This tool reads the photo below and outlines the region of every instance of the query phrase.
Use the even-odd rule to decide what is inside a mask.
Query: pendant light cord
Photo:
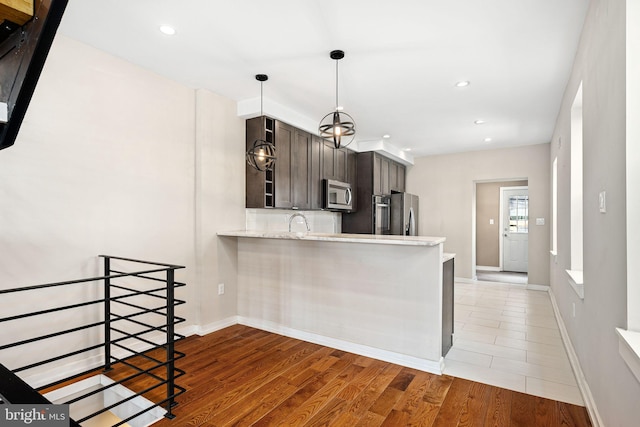
[[[261,127],[262,127],[262,132],[263,136],[262,140],[266,142],[266,122],[264,118],[263,117],[263,81],[260,81],[261,91],[260,99],[261,101],[261,121],[265,121]]]
[[[339,76],[338,69],[338,60],[336,60],[336,111],[337,111],[339,106],[338,93],[339,82],[338,81]]]

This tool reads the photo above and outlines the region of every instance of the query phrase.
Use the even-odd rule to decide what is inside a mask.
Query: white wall
[[[15,145],[0,152],[0,289],[96,276],[101,272],[97,254],[107,254],[186,265],[187,269],[178,271],[177,279],[189,284],[178,293],[188,304],[179,308],[179,314],[187,317],[187,326],[214,321],[235,312],[236,302],[232,287],[224,300],[210,291],[225,277],[226,254],[218,250],[215,230],[244,228],[244,121],[236,116],[236,103],[207,92],[188,88],[69,38],[59,35],[55,41]],[[24,311],[33,308],[32,299],[19,301],[16,307],[8,307],[6,297],[0,295],[0,318],[11,310]],[[16,325],[0,328],[0,344],[15,341]],[[87,293],[77,289],[58,293],[52,298],[67,302]],[[66,322],[62,316],[49,322],[58,327]]]
[[[241,229],[245,228],[245,120],[237,117],[235,102],[205,90],[198,90],[196,98],[197,102],[196,195],[196,220],[195,237],[197,264],[196,272],[197,300],[199,317],[196,323],[206,330],[217,327],[214,324],[237,314],[237,250],[234,242],[229,239],[218,239],[215,232]],[[218,286],[221,282],[225,284],[225,295],[218,295]]]
[[[549,271],[548,258],[549,254],[550,188],[549,143],[530,146],[422,157],[415,160],[415,165],[407,170],[407,191],[416,194],[420,197],[420,235],[426,235],[447,237],[443,251],[456,253],[456,277],[472,278],[475,264],[472,249],[475,245],[475,227],[474,196],[475,182],[502,180],[528,179],[530,204],[529,255],[529,283],[539,285],[549,285]],[[545,218],[545,225],[540,226],[535,225],[535,218]]]
[[[637,119],[640,115],[640,82],[635,76],[640,75],[640,26],[635,24],[640,21],[640,2],[633,0],[627,0],[627,15],[626,74],[627,78],[626,85],[626,127],[627,149],[626,153],[627,193],[626,201],[627,205],[627,236],[634,236],[627,239],[627,259],[640,259],[640,240],[635,236],[640,236],[640,223],[636,220],[640,215],[640,197],[636,196],[640,185],[640,136],[640,124]],[[640,332],[640,289],[640,270],[630,263],[627,265],[628,297],[627,307],[628,325],[629,330]]]
[[[3,288],[74,278],[96,272],[95,255],[105,253],[189,264],[193,258],[192,240],[194,187],[193,183],[194,91],[60,35],[56,38],[15,145],[0,152],[0,168],[2,251],[0,266]]]
[[[579,48],[553,136],[548,164],[558,157],[558,249],[557,264],[551,261],[551,287],[603,424],[607,426],[624,426],[637,425],[637,412],[640,399],[640,385],[619,355],[615,327],[626,328],[627,308],[625,184],[625,129],[626,77],[637,80],[637,76],[625,76],[625,12],[625,2],[617,0],[592,0],[586,20]],[[583,93],[583,137],[584,287],[584,300],[580,299],[568,284],[565,270],[570,268],[570,128],[570,108],[581,80]],[[598,194],[606,190],[607,213],[599,213]]]

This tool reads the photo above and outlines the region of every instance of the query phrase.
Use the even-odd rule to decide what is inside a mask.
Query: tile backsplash
[[[288,231],[289,221],[292,215],[296,213],[304,214],[308,222],[311,232],[324,233],[341,233],[341,214],[336,212],[322,211],[289,210],[273,209],[246,209],[246,231]],[[295,217],[292,222],[291,227],[291,231],[306,231],[304,220],[300,217]]]

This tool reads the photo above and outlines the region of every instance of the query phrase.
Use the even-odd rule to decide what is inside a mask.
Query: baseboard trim
[[[563,343],[577,382],[578,387],[581,393],[589,416],[593,427],[603,427],[604,425],[596,406],[595,401],[580,365],[579,360],[576,353],[569,336],[558,306],[555,296],[551,288],[549,288],[548,293],[550,297],[552,305]]]
[[[477,281],[477,279],[466,278],[462,277],[454,277],[454,282],[465,283],[471,284],[475,284]]]
[[[472,284],[494,284],[510,286],[531,290],[549,292],[550,288],[549,285],[542,285],[527,283],[529,284],[522,284],[501,282],[485,281],[477,280],[477,277],[473,279],[459,277],[455,277],[454,282]]]
[[[545,285],[531,284],[530,283],[526,285],[526,289],[531,290],[539,291],[548,292],[550,291],[550,287],[549,285]]]
[[[476,272],[477,270],[486,271],[491,271],[498,272],[502,271],[500,267],[490,266],[476,266]]]
[[[383,361],[440,375],[442,374],[444,367],[444,358],[440,358],[437,362],[380,349],[320,335],[287,327],[273,322],[239,316],[238,321],[239,324],[263,330],[285,336],[340,350]]]
[[[216,331],[238,324],[238,316],[230,316],[230,317],[220,320],[204,325],[200,325],[196,327],[194,333],[200,336],[203,336]]]

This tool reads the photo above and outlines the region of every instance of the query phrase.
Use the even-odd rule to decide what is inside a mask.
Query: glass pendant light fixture
[[[330,57],[336,61],[336,107],[334,111],[324,116],[319,125],[319,133],[322,138],[333,141],[335,148],[345,147],[353,141],[355,134],[355,121],[349,114],[345,113],[339,105],[338,98],[338,61],[344,57],[344,52],[341,50],[335,50],[330,52]]]
[[[256,139],[246,153],[246,159],[249,165],[260,171],[272,170],[276,159],[275,155],[276,148],[273,142],[269,142],[265,140],[265,132],[263,124],[261,139]],[[268,80],[268,76],[264,74],[258,74],[254,77],[260,82],[260,98],[261,106],[260,115],[263,116],[263,82]]]

